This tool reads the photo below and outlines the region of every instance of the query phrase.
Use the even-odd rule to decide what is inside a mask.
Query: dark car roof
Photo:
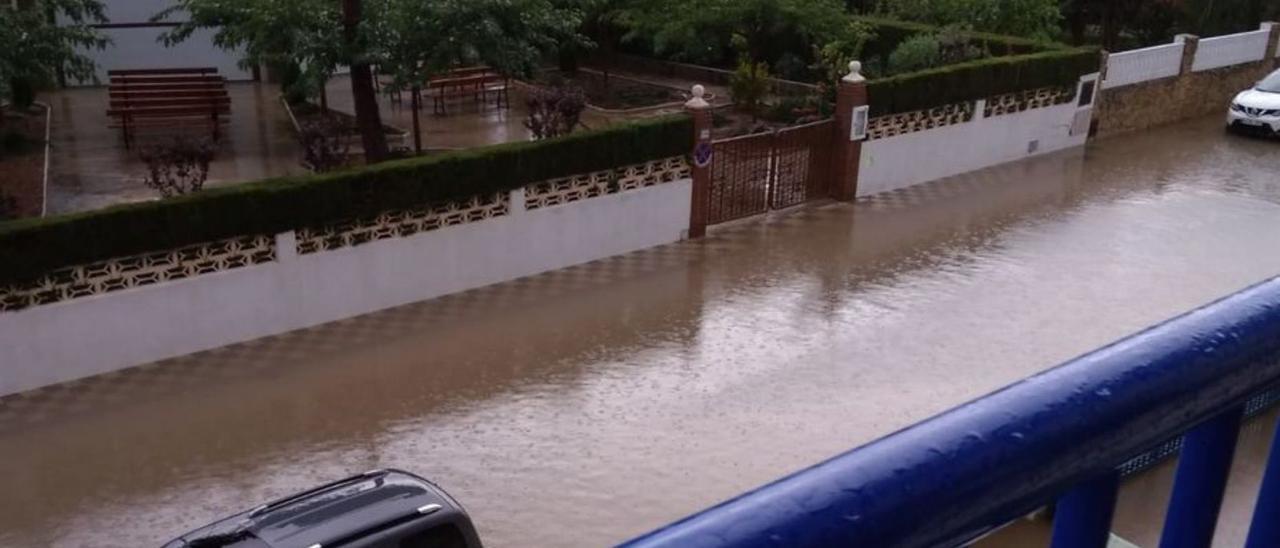
[[[305,548],[318,544],[326,544],[366,532],[371,529],[418,518],[422,509],[437,505],[442,509],[458,511],[453,501],[424,479],[399,470],[379,470],[344,479],[276,501],[228,518],[184,535],[180,540],[190,543],[201,537],[224,534],[228,544],[210,544],[227,548]]]

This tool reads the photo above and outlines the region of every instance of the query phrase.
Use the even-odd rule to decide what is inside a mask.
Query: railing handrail
[[[1108,473],[1125,460],[1241,404],[1248,397],[1280,379],[1280,282],[1277,277],[893,434],[626,543],[625,547],[867,546],[884,547],[947,546],[961,544],[1048,503],[1073,486]]]

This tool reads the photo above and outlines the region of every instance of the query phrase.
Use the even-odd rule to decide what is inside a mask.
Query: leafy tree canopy
[[[843,4],[837,0],[650,0],[633,2],[625,17],[631,28],[629,39],[650,38],[657,52],[695,62],[722,64],[726,61],[726,45],[731,45],[753,61],[775,63],[786,53],[805,52],[813,44],[823,43],[837,34],[846,20]]]
[[[104,8],[98,0],[26,0],[16,8],[0,4],[0,98],[15,99],[15,104],[28,102],[31,88],[50,85],[57,81],[60,74],[76,80],[94,80],[95,64],[82,53],[87,49],[102,49],[110,42],[91,26],[105,21]]]
[[[1053,37],[1059,30],[1061,17],[1060,0],[881,0],[877,9],[883,14],[899,19],[920,21],[941,26],[963,25],[979,31],[1034,38],[1047,39]]]
[[[393,77],[392,87],[409,88],[452,67],[485,64],[507,75],[526,76],[532,73],[546,54],[567,46],[584,46],[588,41],[576,32],[583,19],[583,12],[571,3],[546,0],[369,0],[367,31],[371,57],[377,62],[382,72]]]
[[[356,52],[349,52],[342,36],[341,15],[338,3],[330,0],[177,0],[174,6],[154,16],[152,21],[162,21],[181,13],[182,22],[177,27],[163,34],[160,39],[167,46],[185,41],[198,29],[213,29],[215,46],[225,49],[243,51],[241,66],[245,68],[262,65],[286,72],[296,67],[300,72],[288,84],[305,94],[316,93],[329,77]]]

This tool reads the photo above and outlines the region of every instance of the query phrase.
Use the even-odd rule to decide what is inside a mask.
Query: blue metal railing
[[[1280,281],[1279,277],[1256,286],[719,505],[622,545],[627,548],[674,547],[925,547],[962,545],[1038,508],[1056,502],[1052,540],[1054,548],[1105,547],[1120,478],[1120,466],[1181,435],[1183,440],[1161,548],[1208,547],[1212,537],[1245,405],[1280,381]],[[1248,541],[1248,548],[1280,548],[1280,438],[1270,455]]]

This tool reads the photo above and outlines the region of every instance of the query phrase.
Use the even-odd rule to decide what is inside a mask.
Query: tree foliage
[[[153,18],[161,21],[176,13],[187,13],[187,19],[161,38],[168,45],[188,39],[199,28],[213,29],[216,46],[243,51],[242,66],[265,65],[297,74],[291,81],[292,91],[314,96],[341,65],[352,66],[352,86],[357,105],[357,117],[368,161],[380,161],[381,127],[367,67],[375,64],[381,74],[391,77],[390,88],[402,90],[421,87],[431,78],[452,67],[484,64],[510,75],[530,74],[544,54],[566,45],[587,43],[576,31],[583,19],[578,0],[341,0],[178,0],[176,5]]]
[[[240,65],[244,68],[264,65],[285,76],[286,92],[309,96],[316,95],[340,65],[346,64],[355,52],[348,51],[342,38],[341,15],[338,3],[330,0],[177,0],[173,6],[155,15],[152,21],[162,21],[173,18],[182,20],[177,27],[161,35],[160,40],[170,46],[189,39],[199,28],[214,30],[214,44],[222,49],[241,51]]]
[[[836,82],[847,73],[850,61],[862,61],[867,44],[878,38],[875,27],[865,21],[850,19],[836,36],[820,46],[814,46],[815,69],[823,76],[820,81],[824,86],[831,82]]]
[[[81,52],[87,49],[102,49],[110,42],[91,25],[105,21],[104,8],[98,0],[28,0],[16,8],[0,4],[0,98],[13,100],[17,107],[29,106],[32,89],[56,83],[60,76],[78,80],[95,80],[95,63]]]
[[[804,52],[812,44],[824,43],[838,34],[846,17],[842,3],[837,0],[651,0],[635,3],[626,13],[630,28],[629,39],[651,39],[656,52],[689,61],[710,64],[722,64],[736,53],[733,49],[742,49],[752,62],[777,64],[787,53]],[[731,44],[738,44],[742,48],[726,48]]]
[[[1177,33],[1190,33],[1208,37],[1257,29],[1260,22],[1280,18],[1280,3],[1273,0],[1062,0],[1062,11],[1066,20],[1066,26],[1074,42],[1096,41],[1109,50],[1116,51],[1167,42]]]
[[[877,9],[885,15],[900,19],[920,21],[941,26],[960,25],[981,31],[1033,38],[1046,39],[1055,35],[1059,30],[1061,17],[1060,0],[881,0]]]
[[[369,0],[368,27],[369,55],[379,66],[381,72],[394,78],[390,86],[396,89],[409,89],[450,68],[486,64],[504,75],[529,76],[537,67],[544,56],[567,45],[585,45],[589,42],[576,31],[583,20],[583,12],[572,5],[544,0]]]
[[[731,76],[729,82],[730,94],[735,105],[752,115],[753,122],[759,115],[764,101],[770,90],[770,83],[771,75],[767,64],[762,62],[755,62],[744,56],[740,61],[738,67]]]

